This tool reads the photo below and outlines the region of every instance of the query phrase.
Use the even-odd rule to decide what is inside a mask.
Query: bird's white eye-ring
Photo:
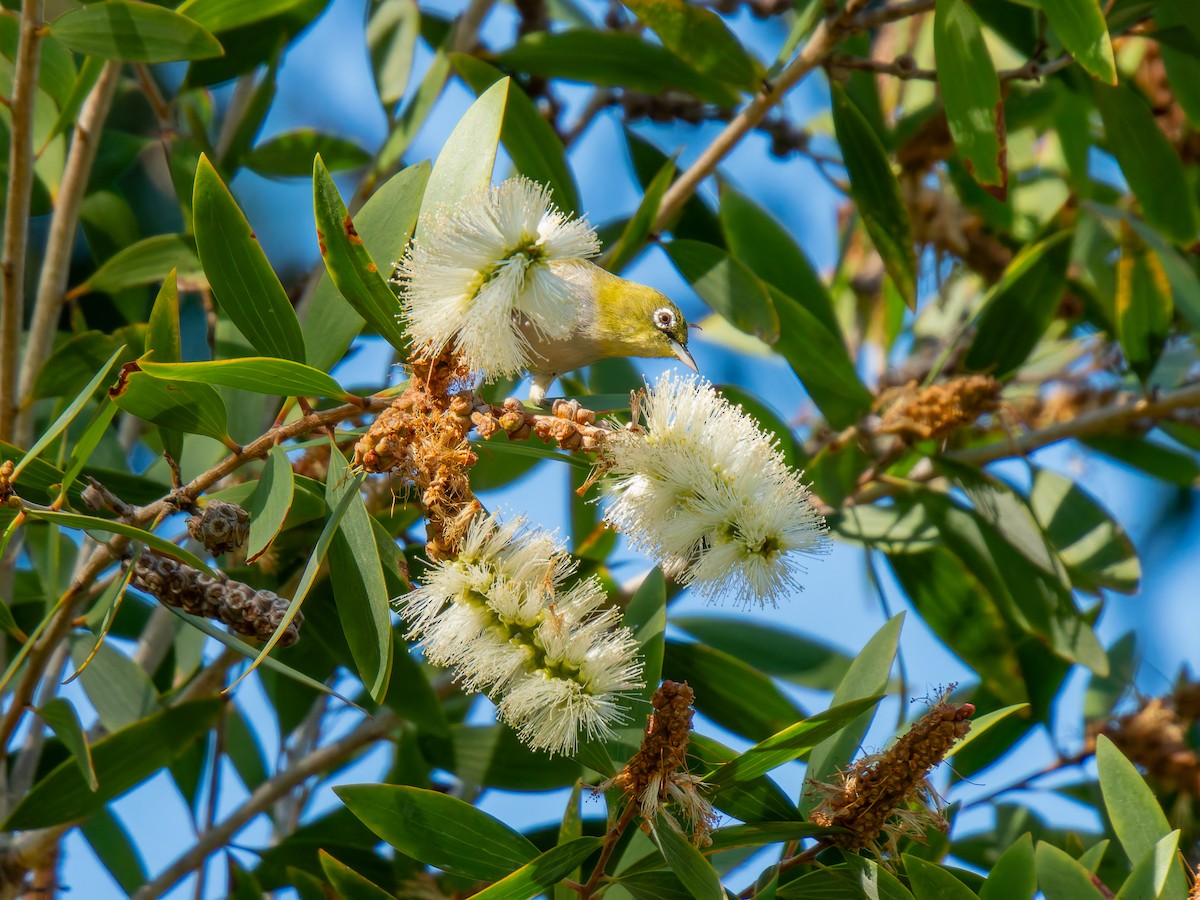
[[[662,330],[670,330],[674,328],[676,324],[676,315],[670,308],[658,308],[653,315],[653,320],[656,326]]]

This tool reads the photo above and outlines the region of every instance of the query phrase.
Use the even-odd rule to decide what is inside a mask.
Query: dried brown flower
[[[250,515],[246,510],[236,504],[216,500],[207,502],[200,514],[189,517],[186,522],[189,534],[204,546],[215,557],[243,546],[249,534]]]
[[[897,435],[905,441],[946,438],[962,427],[975,421],[981,415],[995,411],[999,406],[1001,386],[997,379],[984,375],[971,375],[955,378],[943,383],[920,387],[914,382],[883,393],[876,406],[883,410],[879,432]]]
[[[638,802],[642,819],[652,823],[660,813],[680,831],[685,831],[668,809],[668,804],[682,813],[693,843],[702,847],[711,843],[710,834],[716,820],[712,806],[701,794],[702,780],[688,771],[687,757],[693,714],[694,691],[685,683],[664,680],[651,699],[654,711],[649,718],[641,747],[621,771],[597,790],[604,790],[612,786],[621,787],[631,802]]]
[[[6,500],[15,493],[11,483],[12,476],[15,470],[15,463],[11,460],[5,460],[0,466],[0,503]]]
[[[1200,758],[1187,741],[1186,725],[1191,716],[1183,716],[1175,704],[1178,697],[1182,699],[1189,713],[1195,713],[1195,685],[1190,685],[1174,697],[1144,699],[1133,712],[1098,724],[1089,729],[1088,752],[1094,751],[1097,734],[1106,734],[1122,753],[1168,790],[1179,791],[1200,798]]]
[[[833,783],[809,782],[820,801],[810,817],[815,824],[845,828],[845,833],[831,834],[826,838],[830,843],[852,850],[867,848],[881,856],[894,853],[899,840],[905,836],[921,841],[930,827],[945,828],[945,823],[938,808],[938,798],[926,778],[944,758],[947,752],[969,731],[974,705],[948,703],[944,696],[885,752],[864,757],[839,774]]]
[[[240,634],[263,640],[269,639],[282,621],[290,601],[268,590],[257,590],[243,583],[225,579],[216,579],[170,557],[146,550],[133,566],[131,585],[152,595],[165,604],[179,608],[190,614],[221,621]],[[283,647],[291,646],[298,640],[303,614],[298,611],[277,642]]]

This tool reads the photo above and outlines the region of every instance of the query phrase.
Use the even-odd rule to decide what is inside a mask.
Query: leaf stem
[[[24,309],[24,271],[33,180],[33,112],[40,55],[40,31],[43,8],[42,0],[25,0],[22,4],[12,95],[9,105],[11,110],[11,143],[6,199],[3,252],[0,256],[0,440],[9,440],[13,434],[18,398],[19,351]]]

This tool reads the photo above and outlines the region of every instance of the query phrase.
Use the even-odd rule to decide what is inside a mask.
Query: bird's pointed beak
[[[698,367],[692,355],[684,345],[672,338],[670,342],[671,347],[676,357],[691,369],[698,373]]]

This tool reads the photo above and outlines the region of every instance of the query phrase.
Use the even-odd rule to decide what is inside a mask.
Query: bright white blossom
[[[498,714],[531,748],[569,755],[576,750],[579,734],[607,739],[624,717],[618,701],[621,694],[642,688],[636,642],[595,576],[564,587],[577,565],[552,535],[524,528],[524,519],[504,523],[491,516],[479,515],[471,522],[458,558],[438,562],[427,571],[421,586],[399,600],[400,611],[409,625],[408,638],[422,640],[427,661],[451,669],[468,690],[485,692],[497,703]]]
[[[619,432],[606,442],[604,463],[611,478],[605,522],[628,536],[635,545],[657,559],[667,575],[694,589],[707,600],[776,605],[780,596],[791,590],[801,590],[802,558],[827,550],[826,526],[799,474],[786,464],[775,440],[764,434],[750,416],[718,394],[706,381],[695,376],[676,377],[666,373],[648,391],[641,407],[646,428]]]
[[[585,218],[571,218],[551,204],[550,189],[523,177],[515,177],[456,203],[443,206],[422,217],[421,232],[399,264],[396,279],[402,288],[402,307],[414,345],[429,344],[435,354],[452,344],[468,366],[493,378],[515,375],[529,366],[530,358],[529,331],[548,339],[565,339],[575,330],[587,281],[581,262],[599,253],[598,236]]]

